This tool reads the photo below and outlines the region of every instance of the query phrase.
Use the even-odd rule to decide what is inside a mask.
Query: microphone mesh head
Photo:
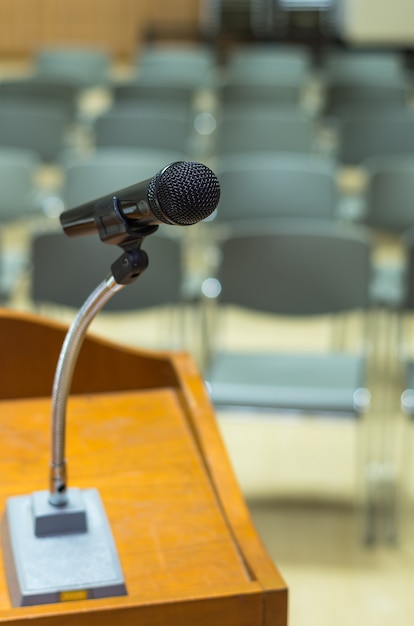
[[[214,210],[218,203],[220,195],[219,181],[213,172],[205,165],[195,162],[183,162],[179,161],[171,164],[154,176],[149,185],[148,192],[148,199],[154,215],[162,222],[179,225],[192,225],[208,217]]]

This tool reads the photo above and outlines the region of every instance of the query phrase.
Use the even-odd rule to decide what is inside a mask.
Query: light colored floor
[[[388,428],[385,443],[392,443],[391,461],[398,460],[397,475],[399,485],[406,484],[407,497],[402,498],[404,506],[398,527],[398,541],[390,545],[385,541],[386,531],[383,518],[379,517],[377,543],[368,548],[361,540],[361,517],[355,504],[355,487],[358,475],[359,432],[352,423],[309,420],[265,419],[261,416],[238,414],[231,417],[218,413],[218,420],[230,457],[258,529],[269,552],[284,576],[290,589],[290,626],[411,626],[414,622],[414,530],[414,509],[410,515],[409,506],[414,501],[413,476],[414,465],[401,461],[402,440],[406,443],[407,457],[414,448],[414,434],[406,427],[398,408],[398,378],[388,378],[385,382],[394,392],[394,404],[386,413]],[[113,340],[126,341],[134,345],[155,347],[168,338],[168,331],[160,335],[159,328],[168,328],[159,312],[150,312],[145,314],[99,315],[90,330]],[[230,343],[251,345],[258,342],[269,347],[269,336],[279,345],[289,336],[295,336],[299,345],[305,340],[286,319],[278,328],[269,317],[253,318],[242,312],[235,311],[230,325]],[[6,244],[10,258],[27,250],[27,230],[19,225],[8,230]],[[11,306],[23,309],[33,309],[27,294],[27,279],[18,284]],[[305,339],[319,341],[327,328],[323,320],[320,326],[309,331]],[[43,308],[43,312],[69,322],[74,312]],[[382,461],[384,451],[382,439],[376,448]],[[384,411],[380,411],[377,435],[384,418]],[[394,443],[395,435],[401,443],[396,453]],[[379,389],[385,381],[376,380]],[[387,245],[380,248],[387,253]]]
[[[348,507],[308,503],[301,501],[289,504],[275,500],[250,504],[254,519],[270,554],[281,569],[290,589],[290,617],[289,622],[291,626],[349,626],[353,625],[376,626],[409,626],[413,624],[414,600],[412,589],[414,577],[414,549],[413,536],[397,547],[380,546],[370,549],[364,548],[355,539],[355,520],[352,510]]]

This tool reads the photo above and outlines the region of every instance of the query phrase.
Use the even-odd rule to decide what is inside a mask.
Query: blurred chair
[[[277,107],[299,107],[302,103],[304,91],[311,79],[311,63],[309,53],[301,48],[294,49],[291,47],[287,50],[277,46],[248,45],[237,47],[232,51],[225,66],[223,83],[218,87],[217,94],[221,107],[225,111],[227,105],[237,103],[262,103],[266,102]]]
[[[370,394],[366,387],[368,367],[364,318],[369,306],[369,295],[371,240],[365,229],[357,226],[343,227],[330,221],[300,220],[282,220],[272,229],[244,227],[224,240],[221,247],[222,259],[217,276],[221,287],[215,308],[216,324],[210,325],[209,346],[211,351],[205,375],[212,401],[218,410],[249,410],[296,416],[300,414],[324,417],[359,419],[369,406]],[[289,316],[306,322],[318,316],[341,317],[354,311],[361,315],[361,337],[342,351],[338,346],[332,352],[326,344],[319,349],[302,347],[272,349],[270,336],[266,350],[226,348],[225,336],[219,331],[228,307],[240,307],[245,310],[276,316]],[[372,541],[374,528],[368,493],[365,541]],[[364,467],[358,475],[363,480]]]
[[[130,105],[153,104],[158,107],[160,103],[167,102],[181,108],[183,112],[190,119],[194,116],[195,96],[195,91],[191,86],[185,85],[164,84],[150,83],[137,79],[138,80],[115,84],[112,88],[113,101],[114,105]]]
[[[37,193],[36,178],[40,165],[40,161],[35,153],[28,150],[16,148],[4,148],[0,147],[0,187],[2,191],[0,199],[0,222],[11,222],[16,221],[25,216],[35,215],[40,208]]]
[[[191,150],[191,138],[192,128],[187,117],[182,111],[180,107],[173,104],[166,103],[157,105],[144,103],[140,105],[117,105],[97,117],[94,124],[95,144],[96,148],[111,147],[148,148],[174,151],[188,155]]]
[[[409,329],[412,324],[402,324],[400,340],[400,355],[402,358],[402,383],[401,406],[405,414],[412,418],[414,417],[414,360],[410,346],[412,341],[411,333]],[[412,226],[401,234],[401,242],[404,250],[407,273],[406,287],[405,296],[400,306],[401,318],[405,321],[411,317],[414,310],[414,226]]]
[[[363,222],[381,236],[386,236],[389,240],[394,242],[394,247],[398,253],[400,246],[400,235],[414,226],[414,209],[413,205],[414,191],[414,152],[412,156],[382,157],[373,157],[363,162],[366,179],[363,197]],[[394,310],[398,310],[403,304],[407,281],[406,266],[403,255],[397,254],[391,259],[379,259],[374,268],[372,287],[372,300],[377,304],[389,307]]]
[[[217,123],[215,151],[218,159],[224,155],[241,152],[252,152],[267,151],[276,152],[280,151],[309,153],[316,150],[316,135],[314,122],[310,117],[298,111],[290,111],[278,110],[271,107],[259,105],[253,105],[249,107],[227,107],[225,113],[221,115]]]
[[[287,47],[280,45],[267,45],[254,44],[237,46],[230,52],[225,68],[226,80],[230,82],[236,81],[254,84],[256,80],[267,81],[272,84],[303,84],[309,81],[312,68],[312,60],[308,50],[299,46],[295,47],[291,46]]]
[[[336,49],[324,51],[323,69],[326,83],[329,84],[333,81],[355,85],[398,86],[406,86],[408,77],[404,65],[402,53],[389,50],[378,51],[357,49],[351,50],[340,50]]]
[[[79,308],[94,289],[109,273],[111,264],[123,253],[120,248],[108,245],[100,241],[99,237],[87,237],[71,238],[60,232],[37,233],[33,238],[31,247],[32,277],[31,282],[31,296],[34,303],[56,304],[72,308]],[[168,304],[176,304],[180,302],[182,280],[180,243],[178,239],[156,234],[146,239],[142,247],[148,253],[149,259],[148,269],[138,278],[136,284],[126,287],[112,298],[104,309],[108,311],[131,311]]]
[[[139,79],[149,83],[168,85],[185,86],[197,89],[213,86],[215,82],[216,60],[213,50],[205,45],[153,44],[142,47],[137,53],[133,62],[136,75]]]
[[[242,104],[246,106],[256,104],[266,104],[275,108],[290,108],[288,107],[300,108],[302,102],[303,90],[301,84],[271,84],[268,82],[257,79],[256,82],[247,83],[239,82],[232,80],[217,88],[216,92],[217,96],[218,104],[222,113],[225,114],[228,108],[233,106]]]
[[[72,82],[63,78],[51,78],[31,77],[4,79],[0,81],[0,103],[15,102],[22,102],[29,103],[61,106],[66,113],[69,120],[76,118],[78,107],[78,87]]]
[[[0,147],[10,147],[21,148],[35,152],[44,162],[58,162],[65,149],[66,132],[68,127],[67,115],[60,104],[29,103],[24,101],[17,103],[0,102]]]
[[[217,210],[217,219],[218,223],[233,224],[245,219],[258,223],[264,219],[270,220],[285,217],[323,218],[332,219],[337,218],[337,209],[339,201],[336,183],[336,164],[332,159],[293,153],[285,153],[250,153],[223,157],[216,169],[221,189],[220,201]]]
[[[27,260],[24,254],[17,249],[14,253],[6,249],[5,245],[6,226],[16,223],[27,217],[26,229],[30,229],[32,218],[39,214],[41,209],[36,182],[36,177],[40,164],[39,160],[35,154],[26,150],[11,148],[0,148],[0,187],[2,191],[0,202],[0,292],[2,298],[8,299],[15,284],[25,267]]]
[[[61,79],[69,79],[81,88],[86,88],[100,86],[105,86],[109,83],[111,60],[109,53],[105,50],[96,48],[85,48],[74,46],[59,46],[57,47],[50,47],[39,50],[34,54],[33,63],[35,74],[40,77],[56,78]]]
[[[374,110],[375,114],[381,113],[405,113],[409,104],[410,90],[408,84],[404,85],[394,85],[380,84],[376,85],[366,84],[353,84],[337,82],[333,82],[326,87],[324,98],[323,116],[328,117],[337,117],[342,118],[348,116],[364,115],[370,116]]]
[[[329,221],[281,220],[272,228],[262,229],[242,226],[221,243],[222,258],[218,274],[221,290],[218,300],[219,310],[228,304],[276,315],[302,317],[341,314],[355,310],[366,311],[369,304],[369,291],[371,242],[366,230],[357,226],[340,226]],[[260,355],[246,353],[221,354],[219,349],[213,356],[206,375],[214,402],[221,407],[241,406],[285,410],[295,410],[355,414],[355,392],[364,386],[365,360],[362,356],[319,354],[262,355],[263,361],[258,360]],[[265,372],[251,369],[251,363],[266,363]],[[283,365],[291,362],[297,365],[283,372]]]
[[[87,158],[78,161],[68,166],[64,173],[64,182],[62,190],[63,202],[66,208],[73,207],[139,182],[148,178],[152,178],[157,172],[170,163],[181,159],[182,155],[171,151],[145,149],[141,150],[113,148],[97,150]]]
[[[30,255],[31,261],[30,298],[36,307],[49,312],[80,308],[88,296],[109,275],[111,265],[121,256],[122,250],[118,247],[110,246],[101,242],[98,236],[71,238],[60,232],[39,233],[32,238]],[[104,312],[119,313],[138,313],[153,308],[156,321],[157,312],[167,314],[167,318],[161,316],[156,341],[158,347],[169,345],[183,347],[185,330],[184,323],[183,289],[184,279],[181,239],[158,234],[147,237],[141,248],[147,252],[149,260],[149,266],[133,284],[128,285],[113,297],[105,306]],[[131,326],[131,337],[135,334]]]
[[[362,165],[366,174],[366,181],[364,195],[365,208],[364,213],[366,223],[379,230],[396,234],[400,234],[414,225],[414,152],[405,156],[398,156],[373,157],[364,161]]]
[[[369,157],[383,156],[414,155],[414,115],[409,112],[377,113],[373,110],[368,114],[351,116],[341,119],[338,130],[339,130],[337,157],[339,162],[344,165],[360,166],[363,160]]]
[[[412,474],[412,425],[414,421],[414,359],[412,346],[413,328],[414,294],[414,226],[411,226],[401,234],[401,242],[404,252],[406,272],[405,293],[396,315],[397,329],[394,336],[394,349],[393,356],[398,365],[398,370],[395,378],[400,384],[400,391],[399,405],[392,406],[394,413],[393,428],[388,433],[388,443],[386,461],[399,480],[390,481],[389,486],[388,497],[385,503],[388,516],[387,532],[394,541],[404,539],[406,527],[403,523],[404,517],[409,513],[409,524],[411,524],[412,508],[406,505],[410,498],[410,478]],[[402,431],[398,432],[398,425],[395,419],[398,414],[400,408],[405,419],[402,423]],[[396,455],[395,442],[403,442]]]
[[[325,116],[338,117],[361,115],[369,116],[374,113],[403,113],[409,104],[411,92],[411,82],[404,65],[402,54],[394,51],[380,51],[356,49],[352,50],[334,50],[327,53],[323,66],[324,78],[324,103],[322,109]]]
[[[406,323],[413,309],[414,215],[413,203],[414,185],[414,154],[410,156],[372,157],[363,162],[366,181],[364,192],[364,223],[374,232],[376,243],[370,291],[370,297],[375,316],[372,321],[377,326],[377,376],[379,417],[382,422],[382,437],[380,441],[382,494],[384,515],[383,532],[387,541],[395,543],[400,532],[398,502],[399,481],[404,478],[400,472],[398,447],[399,429],[399,399],[395,391],[395,384],[399,382],[404,390],[401,396],[402,409],[410,416],[414,409],[413,398],[414,369],[412,357],[407,350],[407,340]]]

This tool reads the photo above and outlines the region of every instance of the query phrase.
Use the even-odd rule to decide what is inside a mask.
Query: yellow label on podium
[[[60,602],[64,602],[80,600],[84,600],[88,598],[88,591],[86,590],[74,590],[70,591],[64,591],[60,592]]]

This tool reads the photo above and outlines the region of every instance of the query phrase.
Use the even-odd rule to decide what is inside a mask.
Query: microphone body
[[[149,179],[129,187],[116,191],[109,195],[98,198],[63,212],[60,216],[61,225],[65,233],[69,236],[76,236],[89,235],[98,232],[101,225],[98,221],[102,219],[102,214],[108,213],[114,210],[119,213],[119,217],[127,217],[124,212],[123,207],[126,203],[131,204],[131,200],[136,207],[140,206],[146,226],[151,219],[156,219],[150,210],[149,204],[147,198],[149,184],[151,179]]]
[[[200,163],[180,161],[168,165],[152,178],[112,193],[63,212],[60,217],[60,222],[65,233],[70,236],[86,235],[98,232],[103,240],[109,243],[118,243],[120,232],[126,232],[130,235],[139,235],[144,233],[150,228],[161,224],[186,225],[194,224],[208,217],[216,208],[220,195],[219,183],[214,173],[206,166]]]

